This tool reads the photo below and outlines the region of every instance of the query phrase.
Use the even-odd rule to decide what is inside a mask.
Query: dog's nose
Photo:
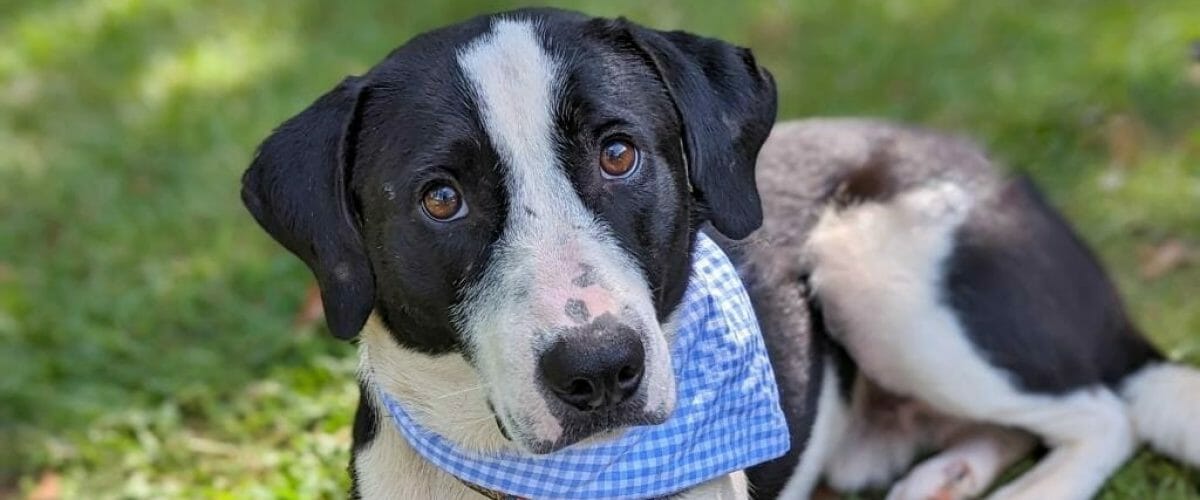
[[[584,335],[561,339],[542,355],[538,365],[546,385],[559,399],[583,411],[594,411],[614,406],[635,394],[641,382],[644,365],[644,348],[638,335],[628,328],[619,328],[607,335],[600,336]]]

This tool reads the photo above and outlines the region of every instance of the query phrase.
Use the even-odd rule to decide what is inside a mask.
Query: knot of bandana
[[[676,493],[729,473],[781,456],[791,446],[786,421],[780,408],[776,384],[752,305],[735,268],[717,245],[701,233],[697,239],[687,291],[678,312],[678,328],[670,350],[677,388],[677,409],[663,425],[631,427],[620,438],[610,441],[575,445],[543,456],[511,451],[483,455],[461,448],[450,440],[418,424],[400,402],[384,392],[381,398],[407,442],[425,459],[467,484],[513,497],[545,499],[612,498],[651,498]]]

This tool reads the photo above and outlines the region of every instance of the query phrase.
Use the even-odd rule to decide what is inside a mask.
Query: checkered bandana
[[[536,455],[514,451],[483,455],[459,448],[453,442],[417,424],[399,401],[383,393],[382,399],[405,438],[422,457],[465,482],[512,496],[537,499],[636,498],[656,497],[679,492],[717,477],[781,456],[789,449],[789,432],[779,404],[777,387],[751,303],[733,265],[715,243],[701,233],[694,252],[692,275],[678,314],[678,330],[671,349],[674,372],[677,379],[677,408],[663,425],[632,427],[614,441],[574,445],[550,454]]]

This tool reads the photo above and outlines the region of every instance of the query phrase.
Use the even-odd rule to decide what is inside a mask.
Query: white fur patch
[[[405,407],[422,426],[455,441],[466,449],[489,452],[512,447],[510,443],[498,432],[493,413],[487,408],[488,387],[461,355],[456,353],[433,356],[400,347],[377,317],[372,315],[359,338],[360,376],[371,388],[380,389],[404,402]],[[391,417],[386,415],[380,421],[391,426]]]
[[[749,491],[747,479],[743,471],[735,471],[735,472],[715,478],[671,497],[675,500],[749,500]]]
[[[1158,451],[1194,466],[1200,466],[1200,423],[1196,420],[1200,413],[1200,373],[1194,368],[1166,363],[1147,366],[1125,380],[1121,392],[1127,403],[1138,435]]]
[[[810,497],[821,477],[821,473],[835,446],[845,432],[847,417],[845,405],[840,400],[838,376],[832,360],[825,359],[822,380],[815,417],[806,446],[796,467],[778,497],[782,500],[804,500]]]
[[[943,184],[902,194],[888,204],[870,203],[837,211],[832,209],[821,217],[807,241],[806,251],[812,267],[811,283],[831,319],[831,331],[853,353],[855,360],[873,380],[892,392],[912,396],[914,388],[941,387],[937,394],[921,396],[939,398],[925,402],[959,415],[968,411],[958,407],[963,399],[973,399],[982,393],[1010,391],[1008,381],[979,359],[952,311],[941,305],[942,264],[953,248],[953,236],[969,210],[967,195],[951,184]]]
[[[425,427],[459,442],[464,448],[483,451],[497,450],[511,446],[497,430],[493,415],[486,405],[486,390],[472,368],[457,354],[433,357],[403,348],[396,343],[376,316],[372,316],[359,336],[360,378],[366,382],[367,392],[362,395],[374,401],[378,426],[376,436],[366,447],[355,452],[355,469],[359,490],[363,498],[402,499],[419,498],[473,498],[477,494],[452,477],[419,456],[397,430],[392,418],[378,401],[376,391],[382,390],[403,400],[415,419]]]
[[[1133,452],[1134,439],[1131,426],[1122,403],[1106,388],[1086,388],[1064,396],[1033,395],[1017,390],[1006,375],[979,356],[955,314],[941,300],[945,261],[953,249],[955,233],[969,212],[971,200],[963,190],[945,182],[903,193],[888,203],[869,203],[823,214],[806,245],[813,271],[811,281],[822,303],[832,332],[837,335],[867,376],[894,393],[911,396],[950,416],[1020,428],[1038,435],[1053,450],[1038,466],[996,495],[1002,498],[1085,498],[1095,493],[1109,475]]]
[[[537,371],[538,357],[566,327],[575,326],[562,308],[572,298],[588,305],[589,315],[612,314],[644,334],[645,366],[643,382],[649,412],[670,412],[674,407],[675,387],[666,340],[655,318],[652,297],[639,267],[617,244],[603,224],[584,206],[563,170],[555,150],[553,113],[562,76],[557,62],[540,44],[537,25],[529,21],[497,20],[490,31],[461,51],[457,61],[470,83],[487,132],[500,157],[509,194],[507,222],[486,273],[470,291],[456,315],[483,380],[504,382],[488,387],[491,399],[510,434],[520,443],[557,441],[564,432],[544,398]],[[582,287],[572,282],[589,268],[594,285]]]
[[[381,425],[373,441],[366,447],[355,452],[354,467],[358,492],[363,499],[404,500],[423,498],[434,498],[452,500],[478,499],[480,495],[456,479],[422,458],[408,444],[385,414],[378,415]]]

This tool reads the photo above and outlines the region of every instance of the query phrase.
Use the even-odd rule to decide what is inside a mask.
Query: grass
[[[346,74],[361,72],[415,33],[510,4],[210,0],[19,0],[0,3],[0,446],[0,497],[47,491],[74,498],[303,498],[340,496],[347,486],[348,430],[354,399],[352,347],[292,320],[311,278],[300,263],[266,238],[243,210],[237,196],[238,179],[256,144],[275,125],[300,109]],[[586,0],[571,7],[600,15],[624,15],[657,27],[686,29],[750,45],[779,80],[783,117],[875,114],[975,135],[1009,165],[1036,177],[1108,263],[1141,325],[1172,358],[1200,364],[1200,147],[1200,86],[1189,73],[1189,42],[1200,37],[1200,11],[1193,0],[842,1],[834,0],[719,2]],[[1200,498],[1200,474],[1144,451],[1110,481],[1103,498]],[[1173,267],[1152,280],[1138,273],[1148,255],[1168,241],[1192,249],[1192,264]]]

